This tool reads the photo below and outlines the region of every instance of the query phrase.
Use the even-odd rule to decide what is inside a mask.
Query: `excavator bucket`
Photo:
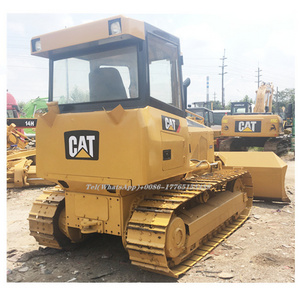
[[[284,202],[290,202],[290,201],[285,192],[285,176],[287,168],[287,164],[273,152],[216,152],[215,154],[216,160],[221,160],[225,167],[242,167],[249,171],[252,177],[253,185],[254,199]]]

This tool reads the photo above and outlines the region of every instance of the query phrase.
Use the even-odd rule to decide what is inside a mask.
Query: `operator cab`
[[[7,118],[19,118],[19,116],[20,110],[16,100],[15,99],[12,94],[11,94],[7,92]]]
[[[204,118],[204,124],[209,127],[212,127],[210,126],[214,125],[213,111],[205,107],[189,107],[188,110]],[[189,115],[188,113],[187,115]]]
[[[252,113],[252,104],[248,102],[231,102],[231,115],[235,115],[246,114]]]
[[[49,58],[49,67],[50,71],[49,82],[49,101],[58,101],[60,113],[67,113],[86,112],[102,110],[111,110],[121,104],[124,109],[140,108],[150,106],[166,111],[179,116],[185,116],[184,110],[180,48],[179,39],[149,24],[120,16],[85,24],[36,37],[32,39],[32,54]]]

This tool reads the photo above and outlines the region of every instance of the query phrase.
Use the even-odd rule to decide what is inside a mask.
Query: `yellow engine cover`
[[[214,161],[213,138],[213,132],[207,128],[190,129],[185,118],[176,116],[152,107],[124,110],[121,105],[110,111],[100,111],[80,113],[70,113],[60,114],[56,102],[49,104],[48,113],[39,118],[37,128],[37,172],[40,177],[59,183],[67,190],[76,192],[99,193],[103,185],[126,186],[140,186],[174,177],[190,171],[190,159],[207,159],[210,163]]]
[[[273,115],[253,114],[247,115],[236,115],[224,116],[222,120],[221,135],[224,136],[229,136],[252,137],[274,137],[278,136],[283,133],[283,126],[282,119],[277,115]]]

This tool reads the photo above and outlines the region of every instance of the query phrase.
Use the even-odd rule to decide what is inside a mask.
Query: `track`
[[[226,169],[209,173],[176,183],[189,185],[189,188],[167,190],[163,188],[144,198],[134,210],[127,227],[126,239],[129,256],[132,263],[142,268],[169,276],[176,277],[185,272],[220,243],[243,223],[248,217],[252,204],[253,191],[251,177],[247,171]],[[58,227],[65,228],[62,224],[65,220],[63,212],[64,206],[64,191],[52,189],[51,191],[46,191],[34,202],[28,218],[29,222],[30,234],[35,237],[39,244],[53,248],[62,249],[69,245],[70,241]]]
[[[270,138],[269,141],[268,139],[264,145],[264,151],[272,151],[277,155],[279,156],[284,154],[287,153],[290,148],[289,142],[288,139],[284,138]]]
[[[61,249],[70,242],[65,235],[58,229],[59,216],[61,212],[64,207],[64,192],[58,190],[54,188],[54,189],[48,191],[44,191],[34,202],[28,218],[29,224],[30,234],[35,237],[35,238],[40,245],[51,247],[52,248]]]
[[[221,141],[219,147],[219,151],[248,151],[249,146],[250,147],[264,147],[264,151],[271,151],[275,153],[276,155],[280,156],[288,152],[291,147],[290,143],[291,145],[290,137],[286,136],[279,136],[281,137],[272,138],[268,138],[265,143],[261,145],[256,142],[250,138],[243,137],[239,138],[236,138],[232,137]]]
[[[246,146],[244,141],[243,138],[236,138],[232,137],[221,141],[219,145],[219,151],[248,151],[248,147]]]
[[[133,264],[145,269],[177,278],[180,274],[184,273],[220,243],[246,220],[250,212],[253,193],[251,176],[245,171],[229,170],[224,170],[199,176],[188,182],[194,185],[198,185],[203,188],[180,191],[161,191],[143,200],[135,210],[128,224],[127,243],[126,247],[129,253],[130,259]],[[222,202],[226,202],[222,192],[229,193],[228,197],[232,198],[234,193],[247,193],[247,204],[243,211],[230,213],[226,216],[230,209],[213,217],[214,212],[222,206]],[[242,178],[244,188],[243,192],[239,191],[233,192],[224,192],[237,178]],[[203,218],[201,230],[197,229],[195,233],[190,232],[193,225]],[[204,214],[208,212],[212,214],[207,218]],[[215,198],[209,199],[209,196],[215,196]],[[189,218],[193,220],[188,224]],[[217,202],[214,207],[213,201]]]

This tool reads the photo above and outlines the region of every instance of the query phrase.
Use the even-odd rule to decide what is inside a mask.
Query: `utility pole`
[[[260,85],[260,76],[261,78],[260,72],[262,71],[258,66],[258,70],[254,72],[257,72],[258,73],[257,76],[258,80],[256,81],[258,84],[258,89]]]
[[[219,58],[222,60],[222,66],[218,66],[222,68],[222,73],[220,74],[219,72],[219,75],[222,75],[222,105],[224,109],[225,107],[225,95],[224,80],[224,75],[228,73],[226,72],[224,72],[225,67],[227,67],[227,65],[224,65],[225,59],[228,59],[225,56],[225,48],[224,50],[224,54],[223,58]]]

